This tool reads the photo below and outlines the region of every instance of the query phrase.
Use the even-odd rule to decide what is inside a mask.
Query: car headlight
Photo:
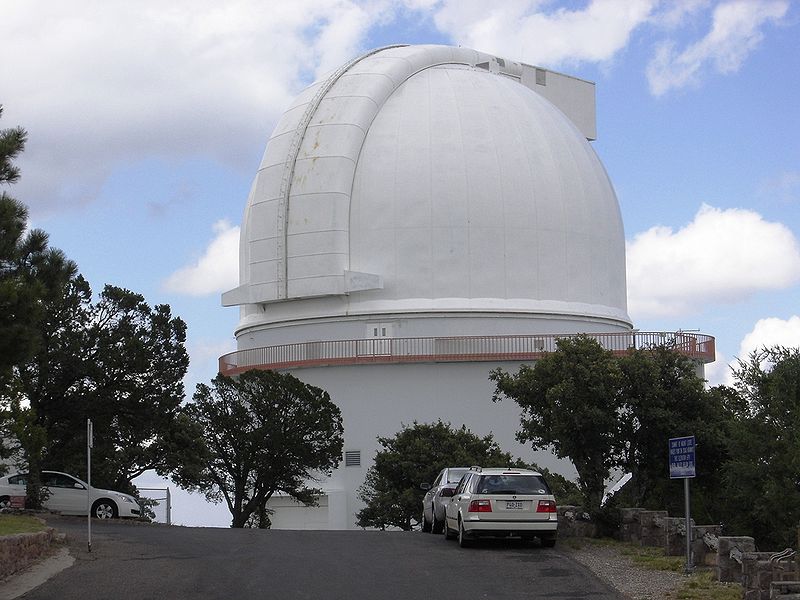
[[[125,496],[119,496],[120,499],[124,502],[131,503],[135,503],[135,502],[132,498]]]

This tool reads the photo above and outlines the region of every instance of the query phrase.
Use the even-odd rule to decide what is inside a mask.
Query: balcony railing
[[[574,336],[570,334],[543,334],[535,335],[387,338],[316,341],[263,347],[236,351],[219,358],[219,372],[224,375],[234,375],[250,369],[269,369],[274,370],[343,365],[450,362],[507,361],[534,361],[555,350],[557,340]],[[699,362],[706,363],[715,361],[715,338],[705,334],[681,332],[636,332],[587,334],[608,350],[621,355],[633,349],[643,349],[666,345]]]

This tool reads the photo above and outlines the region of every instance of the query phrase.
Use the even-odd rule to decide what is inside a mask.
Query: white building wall
[[[572,477],[576,474],[570,462],[557,459],[549,452],[536,452],[514,440],[520,421],[520,409],[516,403],[508,400],[498,403],[490,401],[495,386],[488,378],[489,372],[498,366],[515,373],[521,363],[446,363],[403,365],[369,365],[300,369],[293,371],[294,375],[306,383],[325,389],[342,411],[344,426],[345,450],[361,450],[361,467],[345,467],[343,462],[330,479],[320,482],[319,486],[343,495],[342,502],[328,502],[328,524],[324,528],[355,528],[355,513],[364,506],[356,495],[379,447],[376,437],[392,437],[406,425],[435,422],[438,418],[457,427],[464,425],[480,437],[491,433],[502,449],[518,457]],[[271,505],[278,510],[272,520],[275,528],[310,528],[308,523],[320,524],[318,511],[310,510],[305,523],[297,510]]]

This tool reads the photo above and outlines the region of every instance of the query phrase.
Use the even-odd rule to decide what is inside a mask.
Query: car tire
[[[106,519],[117,518],[119,513],[116,505],[112,500],[102,499],[95,502],[92,507],[92,517],[99,519]]]
[[[432,509],[433,522],[432,523],[432,533],[439,534],[443,532],[444,523],[436,518],[435,510]]]
[[[463,525],[463,521],[459,520],[458,539],[459,546],[462,548],[466,548],[472,546],[472,539],[468,538]]]
[[[432,524],[427,519],[424,511],[423,509],[422,522],[422,532],[429,533],[432,531]],[[434,514],[434,518],[435,520],[435,516]]]
[[[443,529],[444,537],[445,540],[451,540],[455,538],[455,535],[453,531],[448,527],[446,517],[445,515],[445,521],[443,525]]]
[[[0,498],[0,509],[10,508],[11,504],[10,497],[8,496],[3,496],[1,497]]]

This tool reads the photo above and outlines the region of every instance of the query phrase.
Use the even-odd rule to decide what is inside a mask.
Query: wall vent
[[[352,450],[350,451],[345,451],[345,467],[361,466],[361,450]]]
[[[546,75],[547,71],[545,69],[535,68],[535,80],[536,84],[545,86],[547,85],[546,80]]]

